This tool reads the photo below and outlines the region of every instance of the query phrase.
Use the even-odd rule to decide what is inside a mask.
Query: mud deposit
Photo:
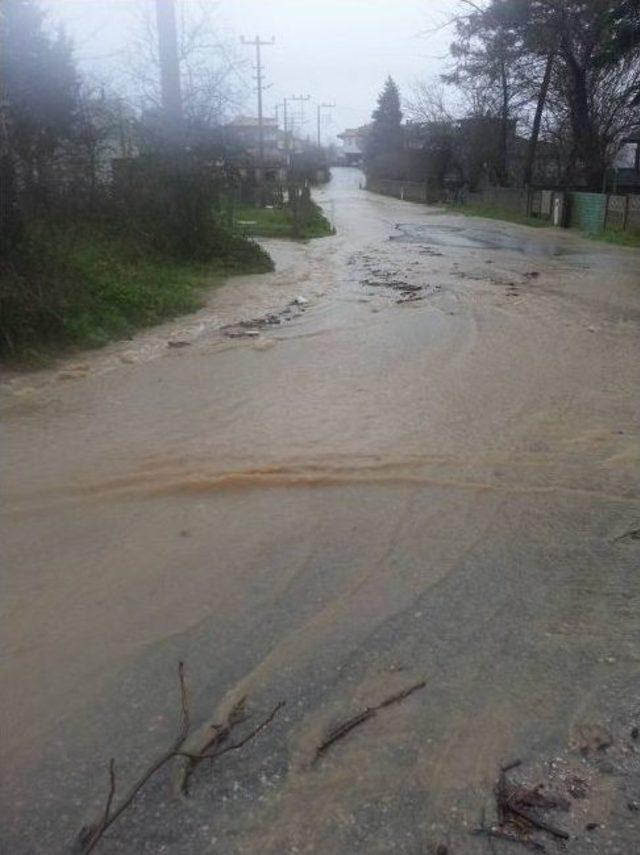
[[[278,267],[271,275],[235,280],[213,291],[203,311],[44,372],[3,376],[2,810],[0,850],[11,854],[67,852],[82,826],[106,807],[109,759],[115,758],[116,801],[176,739],[180,715],[177,662],[184,661],[189,697],[190,750],[239,744],[275,709],[279,714],[245,743],[189,770],[188,799],[175,797],[172,762],[155,773],[95,849],[98,853],[449,853],[519,852],[536,843],[549,852],[633,854],[640,838],[639,702],[640,508],[640,254],[596,245],[571,235],[465,219],[359,191],[357,171],[340,169],[317,197],[337,226],[337,236],[302,244],[268,241]],[[502,768],[517,761],[507,778],[510,806],[500,815],[496,792]],[[513,808],[569,835],[559,837],[521,817]],[[511,834],[515,842],[490,836],[488,828]],[[233,719],[224,740],[213,737]]]

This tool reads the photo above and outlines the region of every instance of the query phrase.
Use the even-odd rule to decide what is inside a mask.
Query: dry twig
[[[104,811],[99,819],[82,829],[78,838],[78,851],[83,855],[89,855],[100,841],[108,829],[132,803],[139,792],[152,777],[172,759],[181,757],[189,760],[188,774],[201,759],[212,760],[230,751],[241,748],[256,736],[273,721],[279,710],[285,705],[283,701],[279,702],[268,716],[240,741],[221,750],[216,750],[223,740],[227,738],[233,728],[245,720],[244,705],[246,699],[242,699],[232,709],[226,724],[214,726],[215,732],[205,745],[203,753],[194,753],[181,750],[187,738],[190,726],[190,719],[187,690],[184,674],[184,664],[179,662],[179,675],[181,702],[181,709],[178,735],[171,748],[158,757],[130,788],[112,813],[112,807],[116,791],[115,762],[112,758],[109,765],[109,777],[110,785]]]
[[[317,761],[321,755],[325,753],[331,746],[344,737],[350,732],[357,727],[375,716],[379,710],[386,708],[407,698],[415,692],[426,687],[426,681],[423,680],[401,691],[390,696],[377,705],[372,707],[367,707],[359,713],[332,729],[316,750],[315,755],[312,762]]]
[[[473,829],[470,833],[475,836],[483,836],[492,839],[497,839],[504,840],[521,845],[533,851],[546,852],[545,846],[538,841],[527,839],[513,835],[498,828],[490,828],[482,826],[476,829]]]

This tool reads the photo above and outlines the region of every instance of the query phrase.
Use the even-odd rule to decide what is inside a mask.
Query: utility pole
[[[322,109],[328,109],[333,108],[337,105],[334,103],[322,103],[317,105],[317,140],[318,148],[322,147],[321,146],[321,113]]]
[[[283,103],[283,119],[285,139],[285,146],[288,152],[289,145],[288,130],[289,132],[288,119],[288,98],[284,96]]]
[[[263,72],[261,60],[261,47],[266,46],[272,46],[275,42],[275,37],[271,36],[271,40],[262,40],[257,35],[254,40],[250,41],[241,36],[241,44],[255,47],[256,53],[256,64],[255,68],[256,72],[255,78],[257,85],[258,115],[259,159],[259,182],[262,183],[264,168],[264,140],[263,117],[263,90],[266,88],[263,83]]]
[[[300,119],[301,126],[304,122],[304,103],[310,101],[310,95],[303,96],[299,95],[300,96],[291,96],[287,99],[285,99],[285,104],[288,102],[295,102],[300,103],[301,106]],[[286,111],[286,105],[285,107],[285,113]]]
[[[173,141],[178,141],[181,137],[183,119],[177,37],[175,6],[175,0],[155,0],[157,24],[161,80],[162,101],[167,129]]]

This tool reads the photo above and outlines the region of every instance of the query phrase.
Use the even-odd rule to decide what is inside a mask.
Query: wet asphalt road
[[[168,772],[155,778],[95,851],[126,853],[430,852],[445,844],[451,853],[488,853],[488,840],[468,835],[491,797],[499,766],[518,756],[533,775],[548,776],[550,759],[588,780],[589,796],[560,819],[571,832],[569,852],[632,852],[639,834],[638,814],[626,808],[639,782],[636,756],[624,737],[638,713],[640,550],[630,533],[640,525],[639,381],[640,261],[638,252],[605,247],[565,234],[467,218],[364,193],[355,170],[339,170],[318,197],[339,233],[311,244],[268,243],[278,265],[275,274],[232,281],[212,295],[203,311],[54,370],[4,382],[5,588],[2,851],[17,853],[64,852],[81,824],[105,802],[108,758],[115,757],[120,789],[175,738],[178,707],[177,662],[186,662],[193,726],[217,720],[244,694],[255,721],[283,699],[287,707],[254,742],[195,773],[188,805],[172,798]],[[313,762],[316,750],[334,725],[423,679],[426,687],[376,715]],[[577,732],[606,726],[616,737],[607,759],[576,753]],[[270,313],[280,319],[247,338],[228,338],[221,327]],[[595,836],[584,829],[589,820],[604,824]]]

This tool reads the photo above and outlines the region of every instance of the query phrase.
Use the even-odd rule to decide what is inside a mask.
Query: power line
[[[289,102],[295,102],[300,104],[299,123],[301,127],[304,123],[304,103],[310,101],[310,95],[303,96],[299,95],[300,96],[290,96],[284,99],[285,105]],[[285,107],[285,114],[286,112],[286,105]]]
[[[275,37],[272,36],[270,40],[262,40],[257,36],[250,41],[241,36],[241,44],[255,47],[256,53],[256,64],[255,68],[256,72],[255,78],[257,85],[258,113],[258,131],[259,153],[259,181],[262,182],[264,171],[264,141],[263,118],[263,91],[265,88],[263,81],[263,72],[261,60],[261,47],[275,45]]]

